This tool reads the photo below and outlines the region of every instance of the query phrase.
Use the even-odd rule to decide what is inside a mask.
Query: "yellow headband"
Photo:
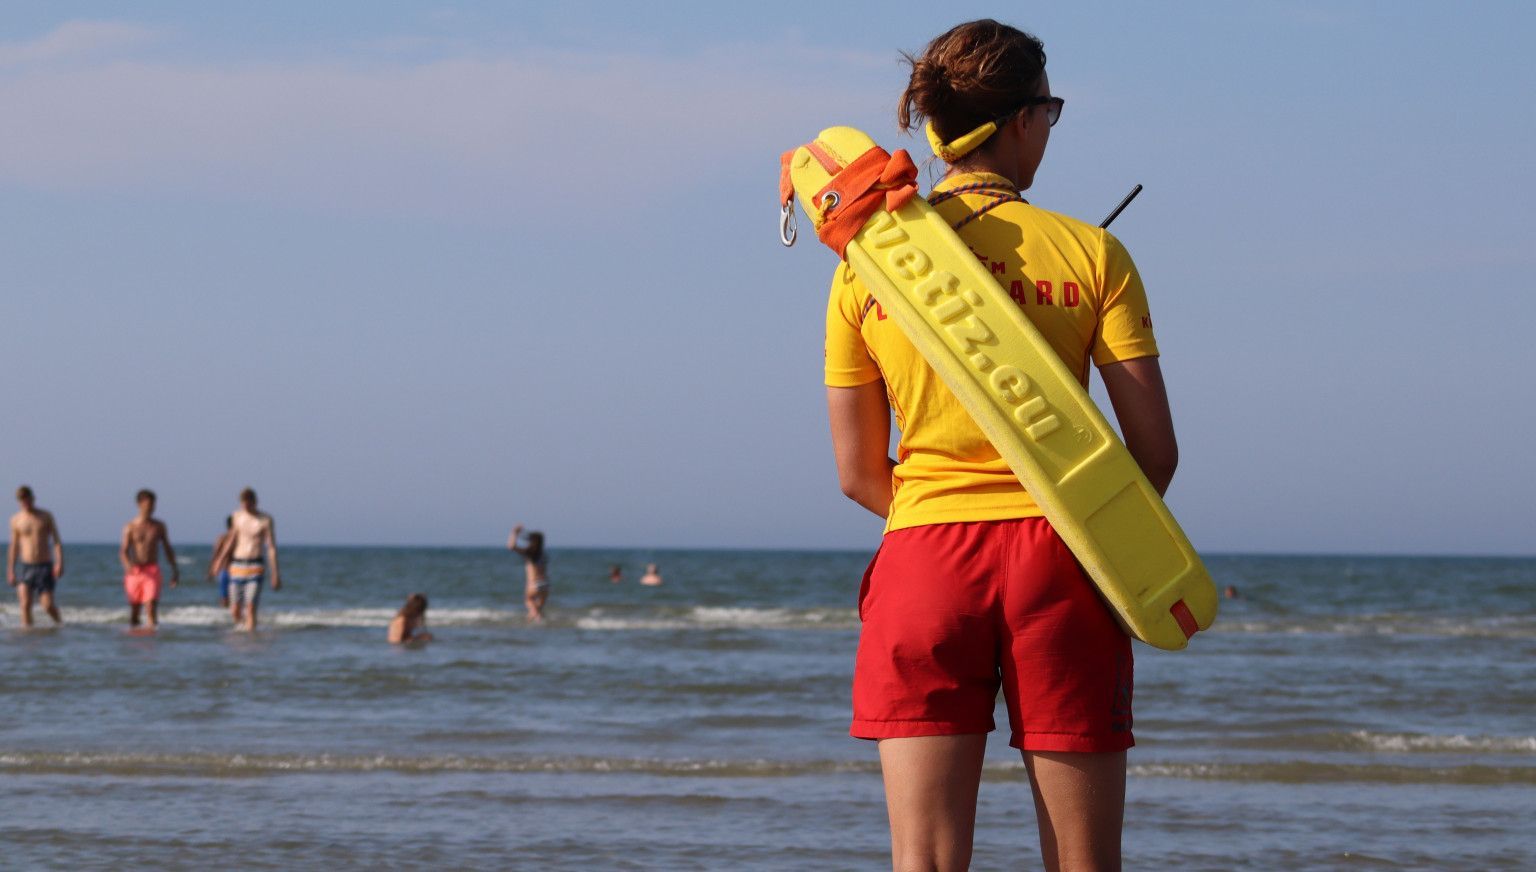
[[[997,131],[997,122],[989,121],[979,126],[950,143],[945,143],[939,136],[931,120],[926,125],[926,134],[931,147],[935,154],[947,163],[952,163],[976,149]]]

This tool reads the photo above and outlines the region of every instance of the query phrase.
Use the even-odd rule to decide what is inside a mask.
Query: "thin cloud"
[[[161,37],[160,31],[135,24],[109,21],[71,21],[60,25],[52,31],[34,40],[0,44],[0,70],[28,65],[94,58],[107,54],[152,43]]]
[[[320,207],[445,211],[500,210],[532,197],[572,193],[626,199],[776,151],[826,124],[847,120],[848,107],[878,105],[891,88],[884,80],[896,71],[858,55],[820,57],[814,76],[805,64],[786,64],[782,53],[756,48],[679,57],[548,51],[410,59],[369,57],[316,61],[216,63],[155,58],[117,59],[58,67],[0,70],[0,114],[15,124],[0,150],[0,183],[52,191],[152,191]]]

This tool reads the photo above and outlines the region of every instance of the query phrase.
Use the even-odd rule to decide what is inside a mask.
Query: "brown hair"
[[[984,123],[1011,115],[1030,97],[1037,96],[1046,61],[1042,42],[1033,35],[988,18],[958,25],[932,40],[919,56],[902,53],[912,69],[909,82],[900,99],[896,113],[901,130],[910,131],[925,118],[930,119],[941,138],[950,142]]]
[[[146,488],[147,489],[141,489],[136,495],[136,503],[140,503],[148,500],[152,502],[156,501],[156,496],[154,492]]]
[[[397,615],[410,619],[423,617],[428,607],[428,601],[425,595],[420,593],[414,593],[409,596]]]
[[[16,499],[21,500],[32,500],[34,497],[32,489],[26,485],[20,485],[16,492]]]
[[[254,505],[257,501],[257,496],[255,491],[251,488],[247,487],[240,492],[239,497],[240,502]]]

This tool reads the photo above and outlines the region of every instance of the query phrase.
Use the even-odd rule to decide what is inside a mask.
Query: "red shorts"
[[[159,563],[131,566],[125,574],[124,585],[128,602],[133,605],[141,605],[159,599],[162,579]]]
[[[864,577],[859,604],[862,625],[853,686],[853,737],[873,739],[991,732],[998,687],[1004,692],[1012,733],[1010,745],[1025,751],[1111,752],[1131,748],[1133,665],[1130,641],[1060,538],[1044,518],[936,524],[889,532]]]

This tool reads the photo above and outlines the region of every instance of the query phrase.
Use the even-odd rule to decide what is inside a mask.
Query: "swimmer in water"
[[[24,484],[15,492],[19,510],[11,519],[6,566],[7,583],[17,590],[22,628],[32,628],[34,601],[40,604],[56,625],[61,624],[61,616],[54,599],[55,588],[65,569],[62,544],[53,514],[35,506],[33,490]]]
[[[423,630],[428,603],[426,596],[420,593],[414,593],[409,596],[400,610],[390,623],[388,630],[388,640],[390,644],[424,643],[432,640],[432,634]]]
[[[508,549],[521,555],[525,561],[525,604],[527,611],[527,620],[531,623],[538,623],[543,621],[543,611],[548,599],[550,587],[548,576],[548,557],[544,544],[544,535],[538,531],[530,531],[526,537],[526,545],[519,544],[524,528],[521,524],[514,526],[507,543]]]
[[[609,577],[609,582],[616,584],[622,582],[622,567],[618,564],[614,564],[610,566]]]
[[[153,516],[157,496],[149,489],[142,489],[135,495],[139,514],[123,528],[119,556],[124,572],[124,587],[130,610],[129,619],[130,626],[137,627],[141,624],[141,611],[147,612],[148,627],[152,630],[158,626],[158,608],[162,578],[159,562],[159,551],[163,548],[167,562],[171,569],[170,585],[175,588],[179,583],[179,570],[165,524]]]
[[[640,580],[640,584],[647,586],[659,586],[663,584],[663,580],[658,568],[658,565],[654,563],[647,564],[645,573]]]
[[[228,571],[231,578],[229,589],[229,607],[235,625],[249,633],[256,629],[258,603],[266,575],[270,571],[272,592],[280,591],[281,585],[274,523],[271,516],[257,509],[257,494],[249,487],[239,494],[240,507],[233,513],[231,534],[213,560],[216,571]]]
[[[229,596],[230,576],[227,568],[220,571],[216,569],[215,562],[211,559],[205,576],[211,580],[216,579],[219,586],[219,599],[221,608],[229,609]],[[215,557],[222,552],[227,541],[233,534],[233,516],[226,516],[226,530],[216,539],[211,552]]]

